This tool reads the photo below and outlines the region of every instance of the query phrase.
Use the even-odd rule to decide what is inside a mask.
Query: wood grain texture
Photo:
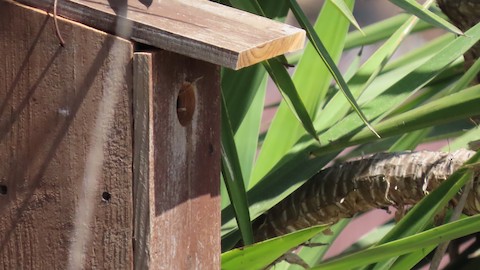
[[[138,52],[134,54],[133,63],[134,78],[133,82],[134,118],[134,158],[133,162],[134,172],[134,255],[134,269],[138,270],[149,269],[151,260],[151,230],[152,230],[150,214],[151,210],[150,206],[150,202],[155,196],[149,192],[154,189],[153,180],[154,159],[153,156],[154,151],[153,142],[153,119],[152,115],[153,109],[152,103],[153,95],[153,90],[152,57],[151,53],[140,53]]]
[[[219,105],[220,87],[220,71],[218,66],[166,51],[160,51],[149,53],[136,53],[134,59],[135,81],[134,86],[135,136],[135,147],[136,151],[134,164],[135,216],[135,269],[220,269],[220,199],[219,195],[220,155],[219,137],[220,127],[220,109]],[[195,103],[192,121],[180,123],[177,114],[177,98],[181,88],[199,78],[195,90]]]
[[[122,0],[58,0],[58,15],[63,16],[113,34],[116,14],[124,14],[123,8],[128,7],[126,17],[133,22],[133,30],[131,38],[139,42],[219,65],[235,69],[239,69],[282,54],[303,48],[305,39],[305,32],[300,29],[205,0],[188,0],[132,1]],[[52,12],[54,0],[17,0],[17,1]],[[68,30],[62,30],[62,35],[68,35]]]
[[[78,206],[89,145],[92,136],[91,131],[98,114],[98,107],[106,91],[120,91],[120,99],[115,108],[115,115],[104,151],[105,156],[98,191],[94,196],[95,219],[90,225],[93,235],[87,249],[85,269],[131,269],[133,220],[132,209],[132,73],[131,60],[133,53],[131,42],[67,20],[59,19],[61,29],[66,32],[66,45],[63,49],[58,44],[51,17],[45,13],[10,2],[0,1],[0,85],[0,187],[7,189],[0,196],[0,269],[66,269],[74,224],[75,210]],[[116,78],[104,78],[108,72],[107,64],[114,59],[123,63],[123,76]],[[118,88],[105,90],[103,80],[118,79]],[[115,47],[121,48],[124,54],[114,55],[109,51],[115,41]],[[109,201],[102,200],[102,192],[106,192],[112,196]]]

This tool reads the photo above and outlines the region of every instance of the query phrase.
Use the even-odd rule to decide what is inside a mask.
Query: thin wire
[[[57,8],[58,0],[54,0],[53,15],[55,28],[57,37],[59,40],[61,46],[64,47],[65,43],[65,42],[60,32],[58,24],[57,15]]]

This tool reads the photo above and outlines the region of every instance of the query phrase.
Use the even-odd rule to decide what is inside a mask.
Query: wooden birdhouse
[[[220,67],[239,69],[302,47],[304,43],[303,30],[204,0],[138,0],[133,1],[95,0],[38,0],[0,1],[0,269],[219,269],[220,247]]]

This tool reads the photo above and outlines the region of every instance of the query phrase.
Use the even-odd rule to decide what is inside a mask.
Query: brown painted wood
[[[220,108],[219,104],[220,88],[219,67],[208,63],[165,51],[149,53],[136,53],[134,59],[134,75],[135,147],[136,151],[134,164],[135,216],[135,269],[185,269],[220,269],[220,200],[219,193],[220,151],[219,142]],[[191,121],[179,121],[177,113],[186,112],[193,108],[193,115]],[[187,103],[177,102],[177,96],[184,91],[194,91],[194,96],[181,94],[182,98],[188,97]],[[189,84],[199,78],[195,87]],[[177,104],[188,104],[178,108]],[[195,106],[190,105],[193,99]]]
[[[303,48],[305,39],[305,32],[300,29],[258,16],[231,8],[206,0],[135,0],[128,2],[128,14],[125,16],[133,22],[133,30],[131,38],[140,42],[233,69],[239,69],[282,54]],[[110,33],[114,33],[114,25],[116,14],[122,14],[122,8],[127,4],[127,0],[58,0],[58,14],[74,20]],[[53,13],[53,0],[15,0]],[[68,36],[68,30],[64,29],[62,33]]]
[[[131,269],[133,256],[132,245],[133,218],[132,211],[132,74],[131,59],[133,54],[130,42],[60,18],[60,27],[65,33],[66,47],[60,47],[54,31],[52,18],[43,12],[8,2],[0,1],[0,87],[0,269],[66,269],[76,209],[81,193],[86,161],[92,136],[92,130],[99,112],[99,105],[106,91],[119,91],[119,101],[116,106],[112,126],[104,150],[105,158],[97,191],[93,194],[94,222],[89,226],[93,233],[87,252],[85,269]],[[108,77],[110,62],[121,63],[123,74],[115,78]],[[111,196],[109,202],[102,200],[102,192],[108,192]],[[118,83],[106,90],[104,83],[110,80]],[[121,54],[111,52],[112,47],[116,48]]]

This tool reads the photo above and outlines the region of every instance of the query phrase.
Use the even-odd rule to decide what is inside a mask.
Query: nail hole
[[[0,195],[6,195],[8,190],[7,186],[5,185],[0,185]]]
[[[179,121],[182,126],[185,126],[191,122],[195,110],[196,102],[195,92],[196,88],[196,80],[192,83],[188,82],[184,82],[181,87],[178,94],[177,101],[177,116]]]
[[[107,202],[109,202],[111,199],[111,194],[108,192],[103,192],[102,195],[102,201]]]

